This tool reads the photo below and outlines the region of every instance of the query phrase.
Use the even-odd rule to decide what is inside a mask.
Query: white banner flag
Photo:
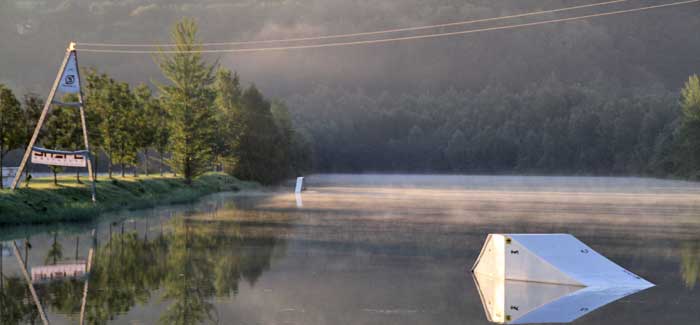
[[[79,93],[80,89],[80,81],[78,75],[78,69],[76,61],[76,56],[75,52],[72,52],[69,58],[66,66],[60,81],[59,87],[59,91],[65,93],[69,93],[74,94]]]
[[[86,154],[79,152],[45,152],[36,150],[32,150],[31,162],[35,164],[39,164],[55,166],[76,167],[86,167]]]

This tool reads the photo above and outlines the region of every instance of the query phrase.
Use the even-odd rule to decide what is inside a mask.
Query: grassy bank
[[[88,220],[103,212],[124,209],[140,209],[162,204],[169,204],[190,202],[204,195],[224,191],[235,191],[245,188],[257,187],[256,183],[244,182],[223,173],[209,173],[196,179],[191,186],[186,185],[182,178],[145,176],[108,179],[104,177],[99,179],[97,186],[97,204],[92,203],[89,183],[79,184],[74,177],[66,176],[59,178],[59,184],[54,186],[53,179],[35,179],[31,181],[29,188],[21,188],[16,191],[0,190],[0,225],[36,224],[63,221],[75,221]]]

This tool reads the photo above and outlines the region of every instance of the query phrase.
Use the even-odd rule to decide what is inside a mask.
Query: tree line
[[[258,181],[267,185],[311,169],[310,142],[293,128],[287,108],[283,102],[268,100],[253,84],[245,88],[236,73],[205,61],[200,54],[187,52],[198,48],[196,37],[197,27],[194,21],[186,19],[176,24],[172,34],[173,41],[183,53],[156,56],[156,60],[167,82],[155,85],[156,91],[144,83],[134,87],[93,69],[83,69],[86,116],[96,167],[106,164],[110,179],[118,169],[123,178],[129,168],[136,175],[141,164],[146,175],[153,172],[151,161],[154,153],[158,160],[159,172],[163,174],[163,166],[184,177],[188,184],[195,177],[212,170],[224,171],[241,179]],[[0,164],[8,151],[26,146],[43,107],[43,101],[35,94],[26,94],[23,106],[8,88],[0,86]],[[54,107],[47,118],[38,145],[53,149],[75,150],[84,149],[80,124],[79,111],[73,107]],[[62,102],[76,102],[75,95],[67,95]],[[55,180],[60,168],[51,166]],[[102,152],[107,161],[98,161]]]
[[[343,89],[321,86],[306,94],[292,96],[287,99],[296,125],[312,135],[315,169],[326,172],[506,173],[541,174],[640,175],[696,177],[700,171],[700,81],[693,75],[680,93],[656,89],[647,90],[627,89],[604,83],[566,85],[552,76],[548,81],[535,84],[522,91],[514,92],[498,86],[488,86],[478,92],[449,89],[441,93],[431,92],[404,94]]]

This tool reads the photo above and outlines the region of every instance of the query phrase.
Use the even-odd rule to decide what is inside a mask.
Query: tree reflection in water
[[[28,291],[26,285],[20,277],[13,277],[9,278],[2,276],[0,287],[0,324],[16,324],[33,323],[37,321],[38,317],[36,308],[28,297]],[[0,268],[0,274],[4,273]]]
[[[694,289],[698,281],[700,281],[700,239],[699,241],[687,242],[683,243],[681,249],[681,273],[685,286],[690,289]]]
[[[85,315],[87,324],[104,324],[129,311],[132,307],[160,300],[169,304],[160,317],[161,324],[181,324],[214,323],[219,320],[211,300],[215,297],[232,297],[238,293],[239,282],[243,280],[253,285],[269,267],[274,254],[284,250],[284,243],[274,236],[246,231],[234,222],[200,221],[181,218],[171,220],[158,235],[146,235],[135,232],[124,232],[111,235],[110,239],[96,247],[92,268]],[[37,319],[36,308],[29,297],[27,286],[21,276],[6,277],[0,264],[0,324],[15,324],[34,323]],[[42,304],[53,313],[65,314],[77,319],[80,311],[84,278],[34,284]],[[50,263],[61,262],[55,239],[46,255]]]
[[[140,239],[135,232],[114,236],[112,242],[101,246],[97,251],[91,277],[91,288],[88,294],[87,319],[89,323],[101,324],[128,310],[135,305],[147,303],[155,291],[162,288],[160,299],[171,303],[159,319],[164,324],[192,324],[204,322],[215,322],[217,318],[214,307],[209,300],[213,297],[229,297],[237,293],[239,280],[243,279],[253,284],[264,271],[269,268],[275,247],[280,246],[280,241],[274,237],[259,237],[242,231],[235,222],[222,225],[217,222],[204,222],[181,218],[172,220],[168,227],[171,231],[159,234],[154,240]]]
[[[213,291],[213,283],[209,277],[212,267],[209,254],[204,253],[211,243],[212,239],[204,234],[197,234],[197,230],[185,222],[176,226],[168,248],[168,258],[165,264],[167,271],[163,280],[164,293],[162,299],[174,301],[161,316],[161,324],[194,324],[207,320],[214,321],[213,305],[207,301],[208,293]]]
[[[63,256],[63,248],[61,244],[57,241],[57,232],[54,232],[53,237],[53,241],[51,246],[47,253],[47,255],[44,262],[46,264],[56,265],[59,259],[60,260]]]

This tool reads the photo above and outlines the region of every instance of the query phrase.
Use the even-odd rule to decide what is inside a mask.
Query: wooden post
[[[80,85],[80,89],[78,93],[79,100],[80,106],[79,106],[81,121],[84,142],[85,148],[88,152],[87,163],[87,168],[91,183],[92,197],[92,201],[96,203],[96,185],[95,176],[92,169],[92,154],[90,150],[88,138],[88,134],[86,121],[86,117],[84,107],[84,102],[82,90],[82,81],[81,81],[79,68],[76,71],[78,80]],[[75,56],[76,67],[79,67],[78,60],[77,53],[75,49],[75,43],[71,42],[69,46],[69,56],[72,51]]]
[[[56,78],[38,121],[34,132],[25,152],[22,160],[11,185],[11,190],[15,190],[23,173],[32,151],[32,148],[36,142],[38,136],[43,125],[48,112],[51,106],[61,79],[71,54],[70,47],[66,52],[63,62]]]
[[[81,304],[79,324],[82,325],[85,323],[85,317],[89,285],[89,279],[92,260],[94,253],[94,248],[90,248],[88,255],[88,263],[86,267],[87,276],[84,285],[83,291],[83,295],[81,300]]]
[[[49,321],[45,314],[45,313],[34,287],[30,276],[27,270],[27,266],[26,265],[21,258],[19,250],[15,241],[12,241],[13,245],[14,253],[20,266],[23,275],[26,281],[31,294],[40,316],[44,325],[49,325]]]
[[[90,274],[93,262],[93,259],[95,248],[94,246],[89,250],[87,263],[86,268],[86,274],[87,272],[85,283],[84,282],[83,294],[81,302],[81,307],[80,314],[79,325],[83,325],[85,322],[85,314],[86,310],[87,298],[89,286]],[[97,230],[93,229],[92,234],[94,244],[96,236],[96,231]]]

